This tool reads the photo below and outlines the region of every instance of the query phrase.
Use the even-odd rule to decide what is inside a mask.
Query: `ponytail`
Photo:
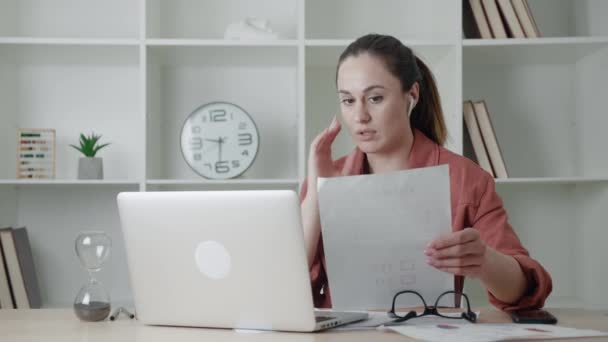
[[[414,109],[410,118],[410,123],[412,127],[417,129],[424,133],[429,139],[442,146],[445,142],[447,137],[447,130],[444,118],[439,94],[433,74],[426,64],[419,58],[415,57],[417,66],[420,72],[421,76],[419,87],[419,99]]]

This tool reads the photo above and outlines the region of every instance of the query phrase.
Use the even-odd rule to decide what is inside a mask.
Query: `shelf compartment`
[[[602,0],[527,0],[534,19],[540,31],[540,37],[552,39],[556,38],[560,39],[568,37],[608,37],[608,27],[605,20],[605,13],[608,12],[608,3]],[[478,40],[480,39],[470,39],[470,41]],[[518,39],[507,39],[510,40],[520,40]]]
[[[156,0],[146,0],[147,32],[146,36],[152,38],[181,38],[204,39],[219,39],[224,37],[225,31],[230,24],[248,17],[254,17],[267,19],[271,28],[278,33],[280,39],[297,39],[297,0],[267,0],[254,2],[247,0],[212,0],[208,1],[188,0],[176,0],[172,1]]]
[[[529,0],[528,3],[531,11],[540,31],[542,37],[574,37],[597,36],[608,36],[608,24],[606,26],[605,15],[608,11],[608,3],[602,0]]]
[[[0,72],[3,76],[0,80],[0,119],[4,123],[0,128],[0,135],[6,137],[7,143],[0,145],[0,155],[5,162],[0,165],[0,179],[13,179],[16,175],[17,128],[52,128],[56,130],[56,179],[76,179],[80,153],[68,145],[78,143],[80,133],[94,133],[103,135],[101,141],[112,144],[100,151],[98,156],[104,159],[104,175],[106,179],[132,179],[142,175],[143,155],[143,117],[139,105],[140,94],[138,90],[139,70],[139,48],[130,46],[89,46],[19,45],[0,45]]]
[[[602,222],[608,202],[608,183],[601,182],[555,183],[550,186],[537,186],[513,187],[502,184],[497,186],[497,191],[503,201],[510,223],[524,246],[533,258],[540,262],[551,275],[553,282],[553,290],[545,305],[552,307],[571,307],[604,308],[608,305],[608,301],[602,294],[608,283],[608,277],[605,273],[599,272],[605,259],[602,243],[608,239],[608,232],[603,225],[597,223]],[[485,292],[478,282],[470,279],[465,282],[467,290],[476,306],[488,304]]]
[[[587,306],[607,307],[608,301],[601,294],[608,284],[608,275],[598,274],[597,269],[602,267],[600,260],[604,260],[601,243],[608,238],[608,233],[603,225],[597,225],[605,215],[605,209],[608,204],[608,183],[585,183],[562,184],[550,187],[542,186],[512,187],[498,186],[497,190],[509,215],[509,219],[518,236],[533,258],[539,260],[552,276],[554,289],[551,296],[557,303],[562,299],[572,298],[579,299]]]
[[[148,179],[185,179],[200,180],[201,176],[192,171],[182,157],[180,145],[180,134],[183,123],[190,113],[203,104],[216,101],[231,102],[243,108],[253,117],[260,134],[260,145],[257,157],[252,166],[238,179],[280,179],[297,177],[297,149],[298,137],[291,132],[297,131],[297,47],[187,46],[157,46],[148,48],[147,131]]]
[[[116,202],[116,196],[123,191],[138,191],[138,184],[127,185],[120,184],[112,186],[95,187],[81,186],[26,186],[15,189],[0,187],[2,198],[0,209],[4,206],[11,215],[10,221],[2,221],[4,226],[27,227],[41,290],[42,302],[43,307],[55,307],[70,306],[79,289],[86,282],[86,271],[82,268],[74,251],[74,242],[79,232],[89,230],[105,231],[112,239],[111,257],[101,271],[96,273],[96,278],[104,284],[113,302],[128,302],[132,300],[124,246]]]
[[[604,128],[608,126],[608,117],[604,116],[605,81],[608,77],[608,46],[603,43],[580,43],[552,44],[545,45],[487,46],[465,47],[463,57],[463,99],[468,100],[485,100],[495,129],[498,142],[502,150],[509,176],[513,178],[566,178],[579,177],[604,179],[608,173],[608,162],[601,156],[606,153],[595,138],[605,135]],[[558,54],[562,57],[550,57],[545,62],[533,56],[536,50],[539,56]],[[567,56],[563,51],[586,51],[586,53]],[[473,50],[476,57],[470,57]]]
[[[413,0],[384,0],[372,2],[363,0],[336,0],[332,1],[318,0],[307,0],[305,6],[305,22],[306,32],[305,37],[309,39],[353,39],[368,33],[376,33],[389,34],[401,39],[420,39],[433,40],[456,39],[460,38],[459,17],[454,13],[460,13],[460,3],[456,1],[444,0],[417,1]]]
[[[141,19],[139,0],[108,0],[104,1],[90,0],[58,0],[49,2],[45,0],[3,0],[0,12],[0,37],[29,37],[34,38],[43,37],[82,38],[139,38],[139,23]]]

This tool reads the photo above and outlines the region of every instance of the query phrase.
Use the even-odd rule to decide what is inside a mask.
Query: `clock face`
[[[233,104],[222,102],[214,102],[203,105],[190,114],[184,123],[181,134],[181,148],[184,158],[190,167],[201,176],[212,179],[226,179],[239,176],[251,166],[258,152],[259,138],[257,127],[251,117],[241,108]]]

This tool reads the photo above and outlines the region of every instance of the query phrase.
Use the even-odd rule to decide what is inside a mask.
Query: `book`
[[[0,242],[0,309],[15,309],[14,303],[12,297],[12,292],[10,286],[10,280],[6,267],[6,263],[2,246]],[[8,228],[0,229],[0,230],[9,230],[12,228]]]
[[[524,33],[526,37],[531,38],[536,38],[540,37],[540,33],[537,26],[527,2],[527,0],[511,0],[512,5],[515,12],[521,24]]]
[[[507,36],[501,17],[497,4],[495,0],[481,0],[484,10],[486,14],[493,37],[500,39],[507,38]]]
[[[524,32],[514,9],[510,0],[497,0],[497,3],[509,33],[509,36],[513,38],[525,38]]]
[[[463,34],[463,38],[480,38],[480,33],[474,18],[470,4],[468,0],[462,0],[462,14]]]
[[[41,297],[29,239],[26,228],[22,227],[14,229],[4,229],[0,230],[0,241],[2,245],[12,289],[15,307],[19,309],[41,308]]]
[[[492,39],[492,34],[483,7],[480,0],[463,0],[463,30],[466,38],[473,38]]]
[[[464,120],[468,133],[475,156],[478,164],[482,168],[487,172],[494,177],[494,173],[489,159],[485,145],[483,141],[474,110],[472,101],[465,101],[463,104],[463,112]]]
[[[508,178],[508,175],[502,152],[498,143],[496,135],[489,113],[486,103],[483,101],[477,101],[473,103],[475,114],[487,152],[495,174],[496,178]]]

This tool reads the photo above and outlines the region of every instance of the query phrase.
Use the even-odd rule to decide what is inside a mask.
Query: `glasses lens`
[[[398,317],[403,317],[409,312],[414,310],[420,312],[424,311],[424,303],[418,295],[414,293],[406,292],[408,293],[402,293],[397,296],[394,304],[395,312]]]
[[[462,313],[467,313],[467,305],[466,300],[462,294],[453,292],[448,292],[440,296],[436,305],[437,311],[440,315],[445,316],[451,317],[451,316],[460,318]]]

